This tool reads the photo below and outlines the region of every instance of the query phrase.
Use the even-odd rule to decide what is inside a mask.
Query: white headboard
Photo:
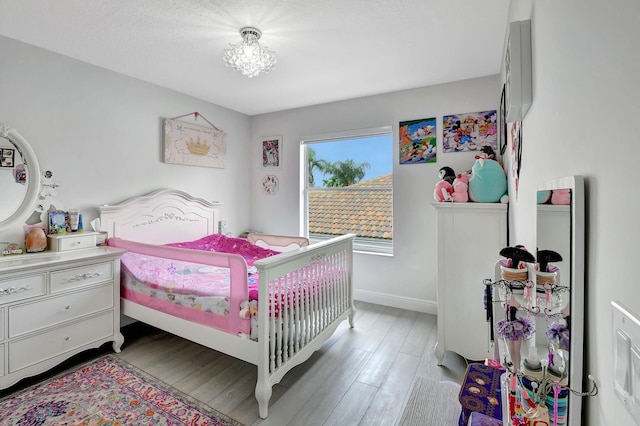
[[[101,231],[108,231],[108,238],[115,237],[133,241],[151,244],[165,244],[169,243],[195,240],[218,232],[219,208],[221,204],[192,196],[186,192],[170,189],[160,189],[145,195],[131,198],[114,205],[105,205],[98,208],[101,222]]]

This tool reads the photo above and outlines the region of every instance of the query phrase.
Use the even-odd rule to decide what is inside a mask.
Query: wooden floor
[[[267,420],[259,420],[257,403],[254,397],[257,367],[158,330],[135,324],[124,328],[125,343],[119,357],[152,375],[246,425],[394,425],[400,418],[415,377],[420,376],[461,383],[466,367],[464,359],[450,352],[446,354],[444,366],[437,366],[433,352],[437,337],[436,316],[358,302],[355,329],[350,329],[346,320],[328,341],[308,361],[292,370],[274,387]]]

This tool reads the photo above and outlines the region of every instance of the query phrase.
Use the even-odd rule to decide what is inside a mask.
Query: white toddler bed
[[[219,205],[177,190],[162,189],[143,196],[132,198],[118,204],[99,208],[102,229],[108,232],[110,244],[126,248],[132,252],[181,261],[191,261],[206,266],[229,269],[228,315],[216,317],[229,322],[223,327],[213,328],[202,321],[196,322],[181,318],[122,297],[120,310],[124,315],[256,365],[258,374],[255,392],[261,418],[266,418],[273,385],[278,383],[289,370],[308,359],[333,333],[339,324],[346,318],[353,328],[354,308],[352,294],[352,251],[354,234],[344,235],[321,243],[309,245],[305,238],[274,236],[255,234],[247,238],[254,244],[284,252],[253,262],[259,276],[257,327],[257,341],[234,329],[239,317],[247,318],[247,265],[243,257],[233,254],[210,252],[165,246],[165,244],[191,241],[215,234],[217,229]]]

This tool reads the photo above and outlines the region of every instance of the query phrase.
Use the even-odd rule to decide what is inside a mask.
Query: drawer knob
[[[73,277],[66,279],[67,282],[75,282],[98,277],[104,274],[101,272],[86,272],[88,273],[79,274]]]
[[[70,311],[70,305],[67,305],[64,309],[68,311],[69,309]]]
[[[70,340],[70,336],[69,338],[68,336],[63,339],[68,342]]]
[[[5,289],[0,288],[0,297],[12,295],[18,293],[20,293],[24,291],[31,290],[31,287],[27,286],[23,286],[25,287],[18,287],[20,288],[13,287]]]

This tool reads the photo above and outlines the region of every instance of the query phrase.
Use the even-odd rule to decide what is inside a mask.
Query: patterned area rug
[[[65,372],[55,377],[0,399],[0,424],[4,426],[13,425],[27,426],[34,425],[153,425],[243,426],[241,424],[214,410],[163,383],[112,355],[106,355],[88,363]]]

